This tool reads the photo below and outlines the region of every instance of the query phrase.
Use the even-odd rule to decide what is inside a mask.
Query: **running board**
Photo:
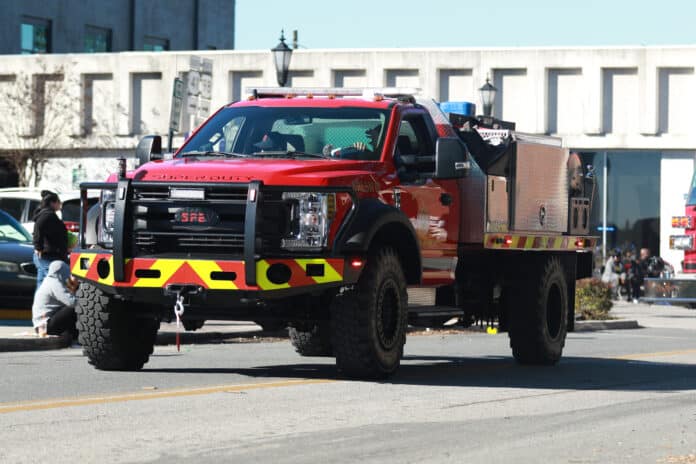
[[[410,316],[423,317],[446,316],[457,317],[464,316],[464,311],[461,309],[456,307],[442,306],[429,306],[409,305],[408,311]]]

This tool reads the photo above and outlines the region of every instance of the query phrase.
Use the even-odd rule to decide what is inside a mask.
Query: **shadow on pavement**
[[[381,382],[387,384],[462,387],[517,388],[571,390],[663,391],[696,390],[696,366],[689,364],[679,364],[649,361],[579,357],[565,357],[557,366],[520,366],[510,357],[490,357],[472,358],[464,357],[406,356],[396,376]],[[180,368],[144,369],[144,371],[165,373],[226,374],[242,375],[257,378],[346,379],[340,376],[333,364],[304,364],[259,366],[251,368]]]

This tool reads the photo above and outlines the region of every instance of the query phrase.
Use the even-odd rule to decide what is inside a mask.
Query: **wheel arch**
[[[403,212],[391,206],[374,199],[361,200],[354,217],[344,234],[338,239],[337,250],[340,254],[347,255],[351,254],[370,255],[372,251],[380,247],[388,246],[393,247],[402,264],[407,284],[416,285],[421,282],[422,268],[421,252],[414,228]]]

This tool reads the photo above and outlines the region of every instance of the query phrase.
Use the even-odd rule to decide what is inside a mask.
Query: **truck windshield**
[[[240,107],[236,108],[226,108],[217,113],[201,130],[185,143],[177,156],[217,156],[282,157],[314,159],[319,158],[343,158],[363,160],[376,160],[380,158],[390,110],[369,108],[267,107]]]
[[[688,198],[686,204],[690,206],[696,206],[696,170],[693,175],[690,189]]]

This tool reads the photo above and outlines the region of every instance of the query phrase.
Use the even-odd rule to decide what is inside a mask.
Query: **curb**
[[[38,351],[60,349],[68,347],[71,345],[71,340],[57,336],[59,337],[33,338],[29,337],[23,338],[4,338],[0,339],[0,352]]]
[[[575,332],[581,332],[594,331],[607,330],[630,329],[637,329],[641,327],[636,320],[613,320],[599,321],[592,320],[588,321],[575,321]]]

